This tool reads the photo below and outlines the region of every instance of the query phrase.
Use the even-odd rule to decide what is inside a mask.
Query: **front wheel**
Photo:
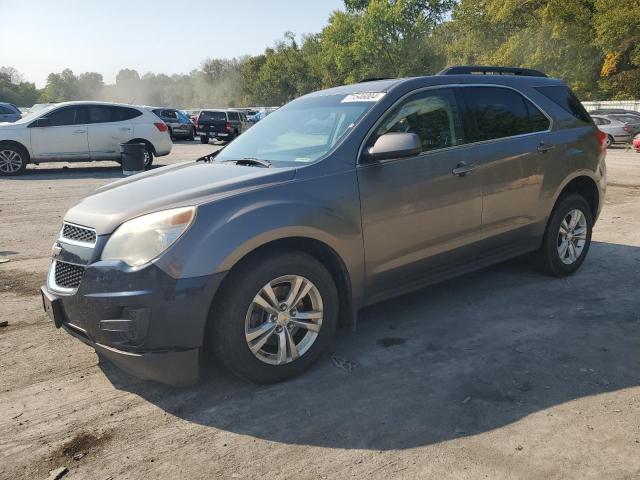
[[[545,273],[558,277],[568,276],[578,270],[584,261],[590,247],[593,224],[593,218],[590,207],[586,200],[580,195],[572,194],[560,199],[549,220],[540,250],[534,254],[534,259],[539,268]]]
[[[264,258],[255,258],[232,271],[224,284],[211,313],[211,327],[208,334],[209,345],[217,357],[229,370],[246,379],[260,383],[273,383],[293,377],[307,370],[330,343],[337,327],[338,311],[338,297],[333,278],[323,265],[312,257],[301,252],[279,252]]]
[[[25,171],[28,160],[28,155],[26,151],[18,146],[10,145],[0,145],[0,176],[12,176],[21,174]]]

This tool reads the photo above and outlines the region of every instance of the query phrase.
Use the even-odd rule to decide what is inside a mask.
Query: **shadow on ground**
[[[20,175],[12,177],[3,177],[3,180],[10,181],[49,180],[90,179],[115,179],[124,178],[121,166],[114,162],[97,162],[91,163],[83,162],[78,164],[70,163],[66,164],[52,163],[50,164],[44,163],[37,166],[31,165]],[[162,167],[162,164],[154,164],[151,169]]]
[[[292,381],[272,386],[256,386],[237,379],[213,365],[206,368],[199,386],[179,390],[137,380],[104,362],[100,367],[117,388],[134,392],[173,415],[195,423],[283,443],[353,449],[387,450],[411,448],[499,428],[533,413],[582,397],[640,385],[640,298],[637,294],[640,277],[640,248],[594,242],[590,256],[580,273],[568,279],[551,279],[535,273],[524,259],[513,261],[370,307],[361,313],[357,333],[340,333],[336,348],[306,374]]]

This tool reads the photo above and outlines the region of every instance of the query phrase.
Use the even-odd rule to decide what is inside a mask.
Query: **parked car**
[[[610,114],[605,116],[605,118],[612,119],[619,121],[625,124],[628,128],[630,135],[635,136],[635,134],[640,133],[640,116],[637,116],[629,114]]]
[[[195,126],[187,116],[182,112],[176,109],[168,108],[152,108],[151,111],[158,116],[161,120],[167,124],[171,139],[181,138],[191,140],[195,140]]]
[[[367,305],[530,252],[540,270],[558,278],[577,272],[588,254],[593,226],[602,208],[606,184],[606,139],[565,83],[531,70],[492,68],[497,74],[475,75],[472,68],[457,67],[434,76],[376,81],[343,86],[305,95],[274,112],[217,153],[187,164],[178,164],[138,175],[101,188],[66,212],[46,285],[42,287],[43,303],[54,323],[135,375],[179,386],[197,381],[200,351],[210,349],[231,371],[255,382],[270,383],[302,373],[329,347],[338,324],[353,328],[358,310]],[[224,110],[207,110],[200,115],[225,124]]]
[[[634,137],[633,142],[633,147],[637,153],[640,153],[640,134],[638,134]]]
[[[201,143],[206,144],[212,139],[216,139],[230,141],[240,135],[245,129],[238,112],[221,109],[208,109],[200,111],[196,124],[196,132],[200,137]]]
[[[187,115],[194,125],[195,127],[200,110],[199,110],[189,109],[191,110],[186,110],[183,112]]]
[[[633,110],[622,109],[610,108],[608,109],[600,109],[589,111],[590,115],[610,115],[625,114],[634,116],[640,118],[640,112]]]
[[[230,109],[227,111],[232,113],[234,112],[238,114],[240,118],[241,128],[241,133],[242,133],[249,129],[253,124],[249,120],[247,116],[245,111],[240,109]],[[235,117],[234,115],[231,116]]]
[[[628,143],[632,136],[630,127],[624,123],[616,119],[604,116],[591,115],[594,122],[597,127],[607,135],[606,142],[606,146],[609,147],[617,143]]]
[[[120,144],[130,142],[145,143],[145,167],[149,169],[155,156],[169,155],[172,146],[166,124],[158,119],[156,115],[141,107],[100,102],[68,102],[48,106],[37,110],[14,123],[0,125],[0,175],[17,175],[23,173],[28,163],[37,164],[50,161],[69,161],[120,160],[121,156]]]
[[[4,102],[0,102],[0,123],[7,122],[14,122],[22,118],[22,114],[19,108],[13,104]]]

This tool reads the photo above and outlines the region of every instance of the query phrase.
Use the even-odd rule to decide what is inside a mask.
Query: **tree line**
[[[92,99],[183,108],[279,105],[311,91],[370,78],[413,76],[433,74],[446,66],[466,64],[508,65],[540,69],[549,75],[565,79],[582,100],[640,99],[640,0],[391,0],[345,0],[345,11],[334,11],[321,31],[298,38],[289,32],[260,55],[229,59],[209,58],[188,74],[165,75],[124,69],[118,73],[114,84],[106,85],[100,73],[87,72],[77,75],[68,69],[48,75],[46,88],[38,89],[10,67],[0,68],[0,100],[28,106],[34,103]]]

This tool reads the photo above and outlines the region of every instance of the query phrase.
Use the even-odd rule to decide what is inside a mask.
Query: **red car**
[[[636,152],[640,153],[640,134],[638,134],[634,137],[633,142],[633,148],[634,148]]]

